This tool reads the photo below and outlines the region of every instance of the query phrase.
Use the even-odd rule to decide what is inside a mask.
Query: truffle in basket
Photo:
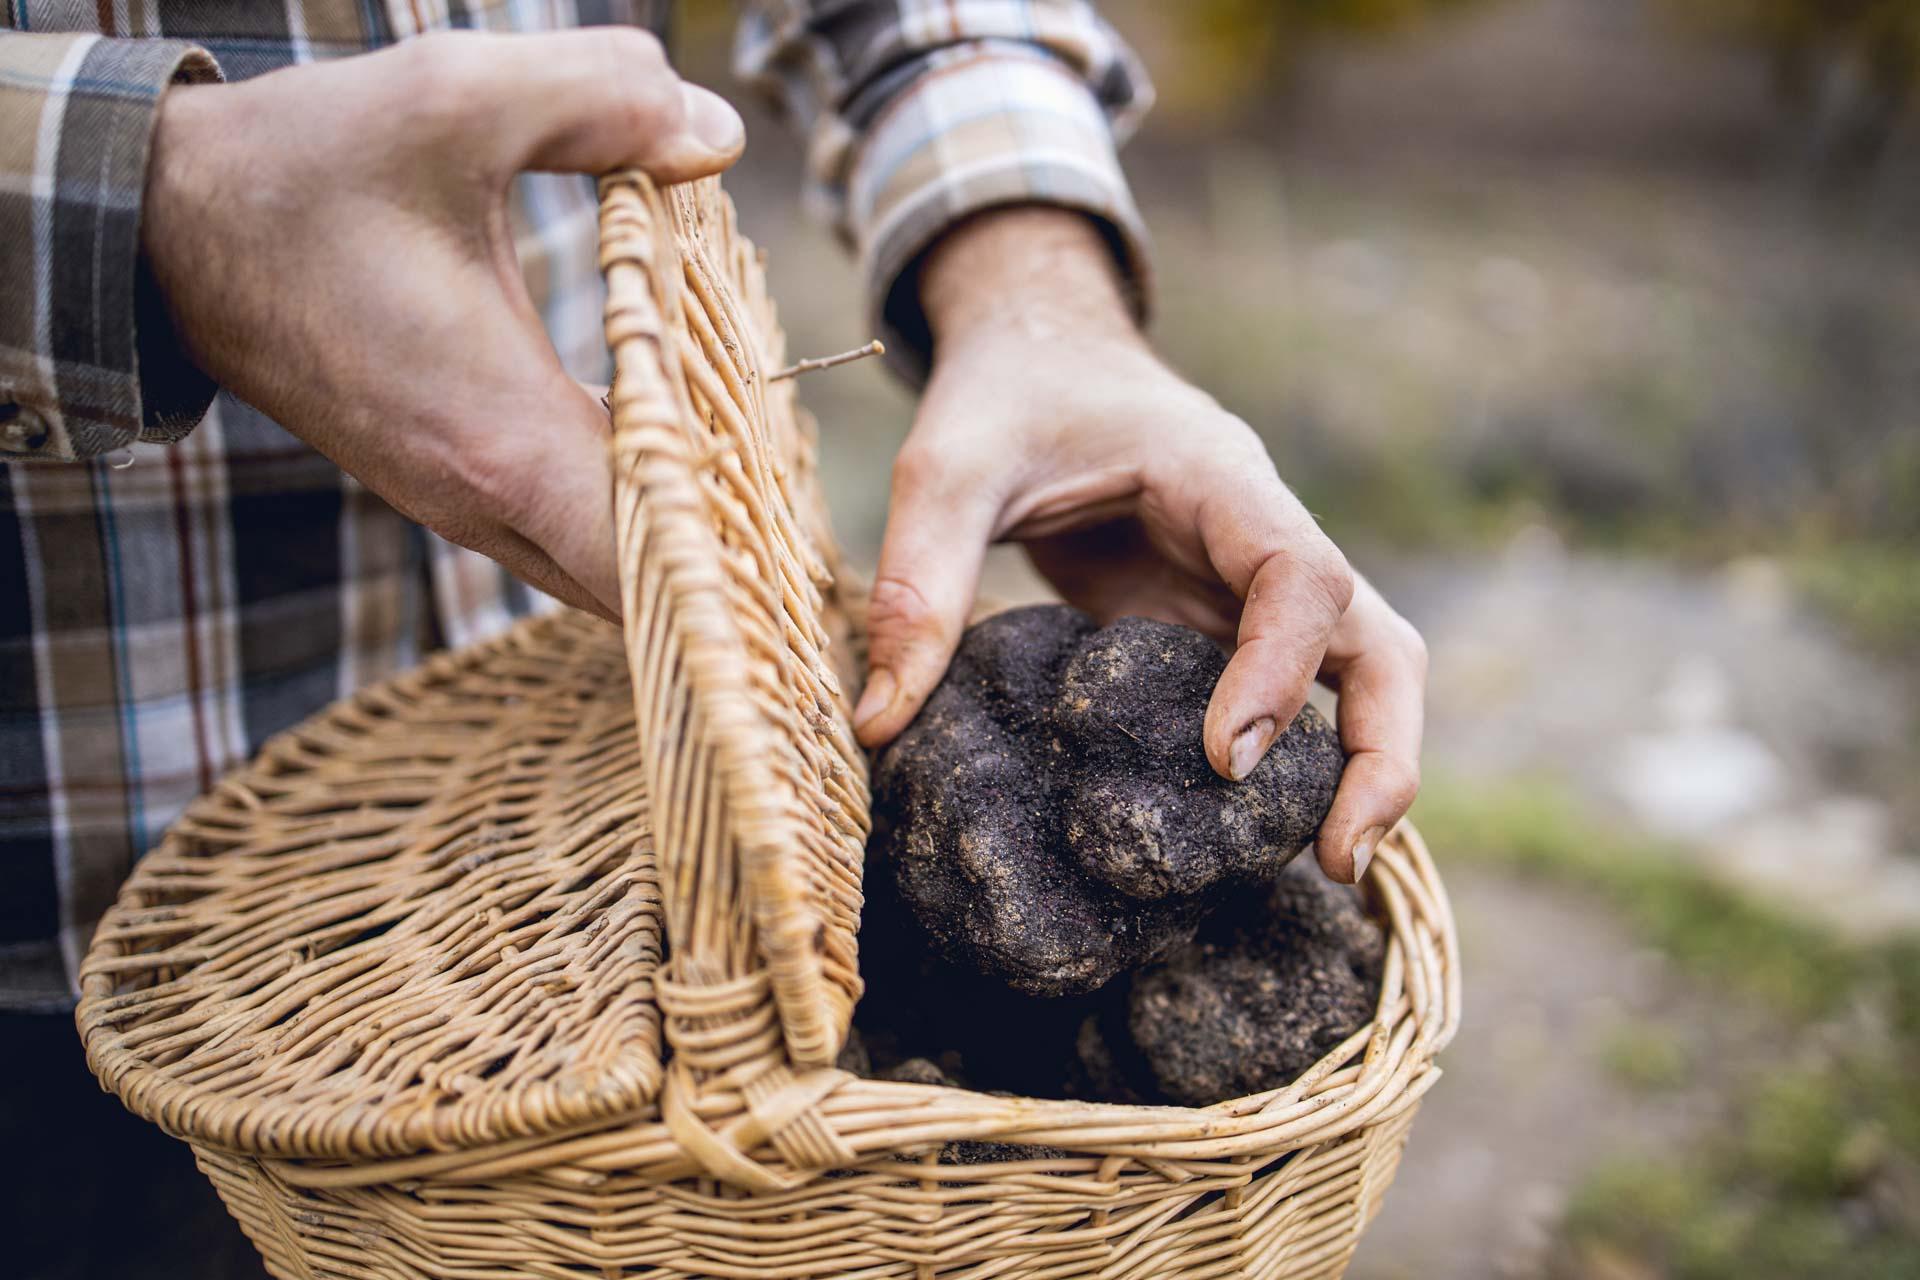
[[[1378,1003],[1385,942],[1352,890],[1325,880],[1311,860],[1301,859],[1206,919],[1195,940],[1089,996],[1035,998],[946,963],[927,951],[925,936],[890,897],[871,899],[862,931],[862,970],[868,987],[841,1067],[871,1078],[1120,1103],[1204,1105],[1284,1086],[1372,1019]]]
[[[1075,1093],[1094,1100],[1203,1106],[1284,1086],[1371,1020],[1377,1005],[1384,961],[1383,935],[1363,912],[1353,891],[1330,882],[1304,859],[1284,869],[1264,894],[1249,895],[1206,920],[1196,939],[1114,985],[1080,1028]]]
[[[882,883],[868,896],[860,932],[860,960],[865,992],[855,1013],[857,1057],[840,1064],[857,1074],[883,1079],[909,1059],[928,1059],[969,1088],[1043,1097],[1061,1097],[1074,1057],[1074,1036],[1094,997],[1039,998],[1023,994],[1001,981],[946,962],[931,950],[927,934]]]
[[[915,720],[880,757],[875,774],[875,829],[868,874],[888,882],[946,959],[1032,995],[1054,996],[1088,992],[1189,940],[1208,911],[1250,883],[1272,877],[1310,841],[1330,806],[1345,759],[1334,729],[1312,708],[1303,709],[1244,783],[1231,783],[1214,773],[1201,746],[1205,709],[1226,660],[1214,643],[1189,628],[1129,617],[1102,628],[1067,606],[1036,606],[999,614],[968,629],[946,677]]]

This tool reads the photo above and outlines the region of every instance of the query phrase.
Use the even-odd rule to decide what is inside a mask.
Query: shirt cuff
[[[1148,237],[1118,162],[1111,126],[1091,91],[1068,70],[1045,56],[991,48],[928,70],[891,100],[868,130],[853,163],[848,189],[850,219],[857,239],[875,329],[886,343],[889,363],[912,382],[924,382],[930,366],[931,336],[916,289],[921,257],[945,231],[967,215],[997,206],[1038,203],[1083,211],[1101,228],[1113,252],[1137,320],[1145,320],[1150,290]]]
[[[34,144],[28,165],[31,182],[18,197],[32,201],[33,235],[0,250],[9,276],[33,283],[20,300],[31,323],[16,334],[18,315],[0,315],[0,459],[83,460],[143,440],[176,440],[199,422],[214,394],[214,384],[184,355],[159,295],[141,262],[140,227],[154,125],[163,93],[173,84],[215,82],[221,75],[211,55],[191,43],[176,40],[10,35],[0,53],[11,81],[29,87]]]

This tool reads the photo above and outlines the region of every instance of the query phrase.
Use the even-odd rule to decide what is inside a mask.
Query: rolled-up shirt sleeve
[[[807,3],[748,3],[736,43],[735,68],[749,84],[774,99],[807,140],[809,195],[857,249],[875,328],[888,345],[890,361],[912,380],[925,378],[931,342],[916,291],[917,263],[943,232],[967,215],[996,206],[1041,202],[1082,211],[1103,230],[1138,313],[1144,316],[1149,294],[1149,256],[1145,231],[1116,154],[1151,103],[1152,89],[1135,56],[1086,0],[836,0]]]
[[[0,460],[83,460],[140,440],[176,440],[201,420],[215,386],[185,357],[140,259],[140,223],[153,128],[161,97],[173,83],[216,81],[220,72],[211,56],[188,41],[0,31],[0,282]]]

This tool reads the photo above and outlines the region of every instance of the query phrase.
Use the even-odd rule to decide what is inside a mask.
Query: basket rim
[[[778,1110],[723,1090],[706,1092],[698,1118],[711,1135],[732,1144],[739,1158],[768,1170],[766,1179],[750,1188],[766,1195],[798,1193],[829,1172],[894,1167],[926,1177],[926,1157],[950,1141],[984,1141],[1066,1149],[1070,1155],[1023,1162],[1037,1167],[1133,1161],[1169,1163],[1268,1160],[1389,1124],[1413,1108],[1442,1075],[1434,1058],[1453,1040],[1461,1013],[1461,968],[1452,907],[1430,852],[1412,823],[1403,820],[1380,845],[1363,885],[1389,943],[1386,973],[1374,1020],[1286,1086],[1200,1108],[996,1096],[956,1087],[868,1080],[831,1067],[798,1076],[808,1109],[833,1128],[857,1159],[850,1163],[787,1170],[777,1166],[760,1116]],[[469,1183],[559,1167],[588,1180],[627,1176],[660,1183],[714,1172],[684,1150],[680,1131],[650,1107],[648,1113],[564,1133],[454,1152],[368,1162],[272,1160],[275,1176],[298,1188],[347,1188],[413,1180]],[[940,1180],[961,1180],[965,1170],[1004,1171],[1012,1161],[975,1166],[940,1165]]]

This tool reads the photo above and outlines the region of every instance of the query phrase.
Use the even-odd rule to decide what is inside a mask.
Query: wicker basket
[[[608,332],[617,363],[614,442],[626,633],[575,613],[543,618],[358,695],[271,742],[255,762],[197,802],[137,870],[99,931],[84,971],[79,1021],[92,1069],[131,1109],[184,1139],[279,1277],[1195,1277],[1338,1276],[1379,1204],[1459,1009],[1457,956],[1446,894],[1416,833],[1403,824],[1374,858],[1367,896],[1390,941],[1377,1020],[1285,1089],[1196,1110],[1041,1101],[861,1079],[831,1066],[859,994],[855,943],[868,792],[844,694],[857,648],[815,479],[811,429],[777,370],[783,345],[755,256],[714,183],[661,192],[628,174],[602,184]],[[946,1142],[1028,1144],[1035,1159],[939,1164]]]

